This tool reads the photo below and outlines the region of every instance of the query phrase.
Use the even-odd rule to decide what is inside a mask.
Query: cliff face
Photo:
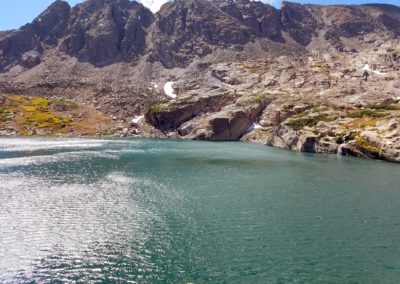
[[[45,48],[56,48],[59,39],[63,36],[70,17],[70,7],[67,2],[57,1],[50,6],[30,24],[27,24],[18,30],[14,30],[7,32],[3,32],[0,38],[0,45],[1,55],[0,68],[3,69],[18,64],[28,68],[33,67],[41,62],[41,58]]]
[[[67,2],[57,0],[32,22],[16,30],[0,32],[0,91],[7,93],[72,99],[89,105],[110,116],[131,134],[183,137],[193,139],[230,140],[243,139],[296,150],[318,152],[337,152],[340,144],[346,142],[347,148],[341,145],[340,152],[366,155],[368,142],[374,144],[369,149],[379,149],[372,156],[396,160],[400,139],[395,126],[400,115],[397,100],[400,96],[400,7],[388,5],[332,6],[308,5],[286,2],[278,9],[258,1],[242,0],[177,0],[166,3],[158,13],[154,14],[138,2],[126,0],[88,0],[71,8]],[[178,98],[167,98],[163,86],[168,81]],[[370,137],[392,132],[385,138],[390,144],[380,143]],[[133,116],[145,115],[147,122],[129,124]]]
[[[161,61],[166,67],[185,66],[195,57],[202,57],[208,54],[212,53],[214,47],[226,47],[245,44],[252,40],[265,37],[273,40],[280,38],[281,32],[281,24],[278,11],[271,6],[263,4],[260,2],[240,1],[234,2],[235,1],[179,0],[167,4],[162,8],[158,15],[152,31],[152,44],[155,58]]]
[[[100,66],[113,63],[119,60],[128,60],[133,59],[142,54],[146,47],[146,30],[153,22],[153,14],[147,9],[141,5],[135,2],[126,1],[105,1],[91,0],[79,5],[72,9],[68,24],[61,44],[59,49],[70,55],[75,56],[79,60],[89,62],[96,66]]]
[[[105,0],[90,0],[71,8],[67,2],[57,0],[31,23],[16,31],[4,32],[0,42],[0,47],[3,56],[2,63],[3,68],[12,64],[23,57],[24,53],[35,52],[40,57],[44,49],[57,49],[80,60],[89,62],[95,66],[110,64],[120,60],[128,60],[138,56],[146,49],[146,29],[153,23],[153,14],[147,9],[136,2]]]

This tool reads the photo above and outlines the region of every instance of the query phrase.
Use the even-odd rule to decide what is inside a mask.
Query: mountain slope
[[[137,2],[126,0],[88,0],[72,8],[66,2],[57,0],[31,23],[16,30],[0,32],[0,91],[4,93],[42,96],[54,99],[71,99],[114,117],[115,122],[128,127],[128,132],[148,136],[170,136],[194,139],[225,140],[243,139],[296,150],[316,152],[339,152],[400,161],[400,134],[397,129],[399,110],[397,102],[400,88],[400,9],[396,6],[377,4],[354,6],[336,6],[304,5],[284,1],[280,10],[257,1],[243,0],[177,0],[167,3],[155,14]],[[164,86],[168,81],[178,98],[172,99],[165,95]],[[146,115],[146,120],[137,119],[131,124],[132,117]]]

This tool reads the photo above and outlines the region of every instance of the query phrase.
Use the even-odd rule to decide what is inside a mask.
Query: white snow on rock
[[[251,132],[253,130],[262,129],[262,126],[256,122],[254,122],[249,128],[247,131],[247,132]]]
[[[385,75],[388,73],[382,73],[382,72],[371,69],[369,65],[367,64],[365,64],[364,67],[360,68],[363,70],[369,71],[375,74],[380,75]]]
[[[254,127],[252,128],[257,129],[261,129],[262,127],[260,124],[256,123],[253,124]]]
[[[132,119],[132,123],[135,123],[136,124],[140,122],[140,120],[141,120],[145,117],[143,115],[141,116],[137,116]]]
[[[174,82],[168,82],[166,83],[165,83],[164,87],[164,91],[165,95],[171,98],[176,98],[177,96],[174,91],[173,85],[174,87]]]

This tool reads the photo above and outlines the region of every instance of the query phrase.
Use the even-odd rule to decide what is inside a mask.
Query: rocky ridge
[[[71,8],[67,2],[57,0],[31,23],[16,30],[0,32],[0,92],[11,95],[18,94],[67,99],[86,104],[99,112],[105,113],[117,124],[122,125],[126,134],[206,140],[238,140],[251,141],[298,151],[347,154],[400,162],[400,7],[378,4],[350,6],[303,5],[284,1],[280,10],[258,1],[240,0],[177,0],[165,4],[157,14],[153,14],[141,4],[127,0],[88,0]],[[166,82],[173,86],[174,96],[165,91]]]

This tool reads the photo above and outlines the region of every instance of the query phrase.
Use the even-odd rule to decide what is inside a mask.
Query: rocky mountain
[[[156,15],[138,2],[126,0],[88,0],[71,8],[67,2],[57,0],[32,22],[16,30],[0,32],[0,91],[10,95],[20,94],[73,100],[113,117],[116,124],[128,134],[210,140],[246,140],[303,151],[351,154],[400,161],[400,106],[398,102],[400,98],[400,7],[378,4],[342,6],[304,5],[285,1],[279,9],[258,1],[242,0],[177,0],[165,3]],[[12,121],[6,121],[7,129],[12,128]]]

